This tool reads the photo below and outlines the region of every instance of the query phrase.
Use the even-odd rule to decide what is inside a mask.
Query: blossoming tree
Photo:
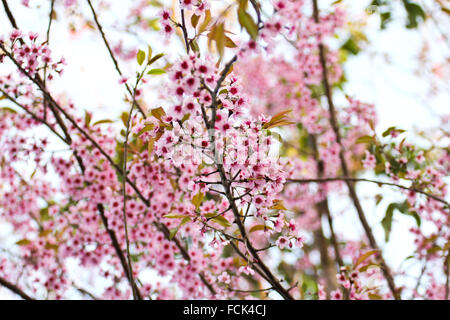
[[[56,299],[79,298],[106,299],[247,299],[251,298],[316,299],[449,299],[450,222],[446,180],[450,167],[449,132],[443,129],[433,136],[431,145],[417,144],[414,136],[397,127],[384,128],[382,135],[377,134],[376,108],[354,97],[346,96],[342,54],[361,50],[354,32],[349,39],[344,1],[290,0],[229,0],[134,1],[119,18],[120,23],[106,27],[102,22],[116,4],[108,1],[54,0],[21,1],[21,7],[29,12],[46,10],[43,33],[20,29],[21,18],[5,0],[1,1],[11,29],[2,26],[0,42],[0,195],[0,222],[13,230],[0,249],[0,284],[25,299]],[[67,41],[84,32],[96,37],[118,75],[114,90],[124,91],[124,110],[119,119],[99,119],[95,112],[76,105],[58,83],[65,84],[64,69],[71,62],[52,53],[52,24],[67,18]],[[414,235],[414,253],[406,259],[424,267],[417,280],[399,281],[409,275],[407,269],[392,267],[385,253],[398,214],[410,216],[415,227],[394,229]],[[368,196],[356,186],[373,185],[399,194],[401,201],[388,204],[381,224],[385,238],[376,235],[369,221],[371,212],[360,198]],[[357,218],[358,224],[339,229],[335,223],[339,218],[330,199],[350,202],[344,213]],[[421,7],[409,0],[404,2],[411,29],[426,17]],[[358,240],[346,238],[346,230],[356,228],[363,230]],[[375,207],[383,201],[382,193],[369,195]],[[140,39],[140,45],[128,45],[126,38]],[[374,1],[373,6],[386,7],[387,1]],[[73,273],[86,275],[81,282]],[[117,38],[107,34],[113,28]],[[346,99],[336,100],[336,92]],[[382,9],[382,22],[388,21]]]

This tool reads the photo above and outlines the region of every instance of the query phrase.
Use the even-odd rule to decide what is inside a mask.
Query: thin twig
[[[50,41],[50,36],[51,26],[53,21],[54,11],[54,6],[55,0],[51,0],[49,18],[46,35],[46,40],[47,46],[49,45]],[[48,64],[46,61],[44,67],[43,84],[45,88],[46,86],[47,74],[47,70]],[[46,119],[47,113],[48,104],[45,95],[43,96],[44,104],[44,119]]]
[[[275,289],[273,287],[269,287],[269,288],[262,289],[246,290],[242,290],[238,289],[228,288],[229,291],[240,293],[256,293],[268,291],[273,290]]]
[[[5,12],[6,13],[9,20],[11,24],[15,29],[19,29],[14,17],[8,5],[7,0],[2,0],[3,5]]]
[[[59,115],[53,107],[60,111],[69,121],[86,139],[90,141],[93,145],[120,174],[121,168],[116,164],[108,154],[85,130],[81,128],[75,120],[58,104],[47,90],[42,84],[40,78],[32,78],[29,73],[28,74],[7,50],[0,42],[0,47],[21,72],[39,88],[44,94],[47,99],[49,99],[51,109],[52,109],[58,121]],[[160,229],[168,240],[173,240],[182,254],[183,258],[188,261],[190,261],[190,257],[185,248],[184,248],[176,237],[170,239],[170,232],[165,224],[154,222],[154,225]],[[150,206],[149,200],[144,197],[133,181],[126,177],[126,181],[133,189],[136,193],[139,199],[148,207]],[[199,273],[199,277],[211,293],[215,296],[216,292],[212,286],[208,282],[202,273]],[[10,21],[13,26],[16,26],[12,15],[8,14]],[[7,6],[6,0],[1,0],[4,3],[5,11],[10,12]],[[76,158],[81,160],[75,150],[74,152]],[[83,172],[84,174],[84,166],[80,163]],[[70,136],[67,132],[67,137],[71,140]],[[68,143],[69,147],[70,143]]]
[[[325,198],[316,205],[320,221],[322,217],[322,213],[326,215],[328,224],[330,231],[330,237],[335,253],[335,258],[338,264],[337,274],[339,273],[341,268],[344,266],[337,238],[334,229],[333,221],[329,207],[327,195],[325,195]],[[321,222],[320,228],[316,235],[317,235],[319,242],[321,257],[321,261],[323,261],[323,266],[328,285],[327,288],[327,294],[331,293],[330,286],[333,290],[336,286],[336,278],[332,276],[328,266],[329,264],[328,247],[323,234],[322,224]],[[318,169],[318,176],[321,177],[324,175],[325,169],[324,161],[319,156],[319,151],[317,145],[317,138],[311,134],[308,137],[311,144]],[[349,290],[341,285],[341,288],[344,294],[344,299],[349,300]]]
[[[107,49],[112,60],[116,70],[120,76],[124,76],[120,68],[117,60],[112,50],[104,32],[102,26],[99,21],[95,10],[90,0],[87,0],[89,6],[93,15],[94,19],[95,22],[100,33],[104,43]],[[132,97],[133,101],[141,114],[145,118],[147,117],[144,111],[141,107],[137,102],[133,93],[130,87],[126,82],[125,86],[128,92]]]
[[[130,271],[129,266],[121,248],[117,238],[115,232],[109,228],[108,222],[104,211],[104,207],[101,203],[97,204],[97,208],[103,223],[110,237],[112,244],[121,263],[122,267],[129,282],[131,287],[133,288],[133,292],[137,295],[138,300],[142,300],[142,297],[138,288],[137,289],[136,283],[131,280]]]
[[[23,110],[34,119],[39,122],[47,126],[52,132],[54,134],[59,138],[66,143],[68,143],[66,139],[57,132],[46,120],[39,117],[34,113],[28,110],[25,106],[21,104],[15,99],[7,93],[7,92],[0,88],[0,91],[3,95],[5,97],[12,102],[17,106]]]
[[[336,141],[340,148],[339,155],[341,168],[345,177],[349,177],[350,173],[345,158],[344,151],[344,147],[342,142],[333,101],[331,87],[328,81],[325,49],[323,44],[319,42],[319,56],[322,69],[322,78],[329,109],[330,123],[336,137]],[[347,187],[360,221],[366,234],[372,248],[379,250],[379,248],[372,231],[368,223],[355,189],[353,181],[346,180]],[[384,275],[388,283],[388,285],[395,299],[400,301],[401,297],[400,294],[395,285],[394,279],[391,270],[385,261],[381,253],[377,257]],[[319,10],[317,0],[313,0],[313,13],[315,23],[320,23]]]
[[[33,298],[28,295],[17,286],[13,284],[7,280],[1,277],[0,278],[0,285],[1,285],[7,288],[18,295],[25,300],[34,300]]]
[[[324,183],[338,181],[365,182],[376,183],[374,184],[391,186],[399,188],[416,192],[422,194],[426,196],[442,203],[446,205],[446,206],[450,206],[450,204],[445,200],[434,195],[414,187],[409,187],[394,183],[375,180],[363,178],[341,177],[326,177],[322,178],[313,178],[287,179],[287,183],[299,183],[303,184],[308,183]]]
[[[85,289],[82,288],[78,286],[73,282],[72,281],[72,286],[79,292],[84,295],[85,295],[89,297],[93,300],[101,300],[98,298],[93,294]]]
[[[449,299],[450,287],[450,248],[449,250],[446,256],[445,255],[445,260],[444,264],[446,273],[446,277],[445,292],[445,300],[447,300]]]
[[[181,9],[181,18],[182,22],[181,27],[183,33],[183,37],[185,42],[186,49],[186,53],[189,54],[190,49],[189,44],[189,42],[187,30],[185,20],[185,14],[184,9]]]
[[[230,184],[226,175],[223,165],[216,161],[216,167],[219,173],[222,184],[225,191],[225,195],[229,202],[237,225],[240,233],[249,253],[260,270],[265,276],[265,278],[284,299],[293,300],[293,298],[289,292],[282,286],[280,282],[272,273],[263,261],[249,239],[244,226],[241,220],[239,211],[232,193]],[[222,72],[220,77],[213,92],[210,93],[212,100],[211,106],[212,112],[211,122],[209,122],[205,115],[203,118],[205,125],[209,132],[211,148],[214,156],[216,154],[215,131],[215,126],[216,114],[218,103],[217,98],[217,94],[233,64],[237,59],[236,54],[226,65]]]
[[[129,137],[130,125],[135,104],[132,103],[127,121],[124,145],[124,158],[122,172],[122,177],[123,177],[122,181],[123,203],[123,219],[125,231],[126,248],[128,267],[130,271],[129,275],[131,283],[135,283],[133,273],[130,251],[130,246],[129,242],[128,229],[126,209],[127,198],[126,189],[127,167],[128,137]],[[138,296],[137,292],[134,291],[136,286],[132,286],[134,299],[137,300]],[[135,95],[137,83],[133,93]]]

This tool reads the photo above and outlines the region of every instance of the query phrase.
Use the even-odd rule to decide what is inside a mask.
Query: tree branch
[[[384,185],[391,186],[399,188],[416,192],[422,194],[426,196],[442,203],[446,205],[446,206],[450,206],[450,204],[445,200],[434,195],[414,187],[407,187],[399,184],[363,178],[357,178],[347,177],[332,177],[316,178],[294,179],[287,179],[287,183],[299,183],[303,184],[308,183],[323,183],[341,181],[348,182],[346,181],[357,182],[367,182],[374,183],[380,185]]]
[[[22,299],[27,300],[34,300],[34,298],[33,298],[28,295],[18,287],[7,280],[1,277],[0,278],[0,285],[1,285],[7,288],[21,297]]]
[[[123,76],[122,72],[120,68],[117,60],[111,48],[104,32],[102,26],[99,21],[95,10],[90,0],[86,0],[90,8],[94,18],[94,20],[100,33],[104,43],[107,49],[112,60],[116,70],[120,76]],[[126,82],[125,86],[128,92],[131,96],[133,100],[133,103],[135,103],[137,108],[144,118],[146,118],[147,117],[145,113],[141,107],[137,102],[133,93],[130,87]]]
[[[127,197],[126,188],[127,168],[128,136],[129,138],[130,125],[135,104],[133,102],[129,112],[129,114],[126,125],[126,129],[124,145],[124,158],[122,170],[122,182],[123,204],[123,219],[125,231],[126,248],[128,267],[130,271],[129,274],[130,279],[130,283],[135,283],[133,273],[130,251],[130,245],[129,243],[128,228],[126,210]],[[137,300],[139,295],[136,291],[136,286],[132,286],[134,299]],[[133,101],[134,101],[136,89],[139,80],[137,80],[136,86],[133,92]]]
[[[1,42],[0,44],[0,48],[4,51],[7,56],[26,77],[30,80],[43,92],[45,97],[49,100],[50,106],[55,108],[61,112],[69,121],[86,139],[90,141],[93,145],[120,174],[122,170],[96,141],[82,128],[78,124],[54,99],[43,85],[40,79],[31,77],[29,73],[27,73],[9,52],[8,52]],[[185,260],[190,261],[190,257],[185,248],[184,248],[175,236],[172,240],[170,237],[170,232],[165,225],[154,221],[154,226],[161,226],[165,230],[164,234],[167,239],[175,242]],[[133,181],[132,182],[128,177],[124,178],[133,189],[140,200],[148,207],[150,207],[150,201],[144,197]],[[200,272],[199,276],[204,284],[214,296],[216,293],[212,286],[207,282],[205,277]],[[69,134],[67,132],[67,136],[70,140],[70,143],[64,140],[70,147],[71,139]],[[55,111],[55,117],[59,117],[59,115],[55,109],[51,109]],[[7,7],[6,0],[2,0],[5,6],[5,11]],[[75,150],[74,152],[75,156],[78,157]],[[10,22],[13,23],[14,19]]]
[[[266,279],[283,298],[289,300],[293,300],[293,298],[288,291],[282,286],[280,282],[272,273],[259,256],[258,251],[253,246],[246,233],[245,227],[242,222],[240,216],[236,203],[231,191],[231,186],[226,175],[223,165],[216,162],[216,167],[219,173],[222,184],[225,191],[225,195],[228,200],[240,233],[249,252],[253,259],[255,264],[259,266]],[[216,149],[215,138],[215,128],[216,112],[218,104],[217,98],[217,94],[234,62],[238,59],[235,55],[226,65],[221,75],[213,92],[210,93],[212,100],[211,106],[212,112],[212,118],[210,124],[205,115],[203,118],[205,125],[209,132],[212,151],[215,160]]]
[[[328,104],[331,125],[336,137],[336,141],[340,147],[339,155],[341,166],[344,176],[349,177],[350,173],[344,155],[344,149],[336,117],[336,113],[332,97],[332,93],[330,85],[328,81],[326,59],[324,45],[319,42],[319,54],[320,62],[322,67],[323,83]],[[379,248],[372,231],[368,223],[355,189],[353,181],[345,180],[346,184],[348,188],[350,196],[352,200],[360,221],[366,234],[372,248],[379,250]],[[383,272],[394,298],[397,300],[401,299],[400,294],[397,289],[392,275],[392,271],[386,263],[380,251],[380,255],[376,256],[381,266]],[[319,10],[317,0],[313,0],[313,10],[314,20],[316,23],[320,23],[319,14]]]
[[[142,297],[138,288],[137,287],[136,283],[132,280],[131,271],[119,243],[117,238],[115,232],[109,228],[107,219],[104,213],[104,207],[101,203],[97,204],[97,208],[103,223],[110,237],[112,244],[121,263],[123,269],[132,289],[138,300],[142,300]]]

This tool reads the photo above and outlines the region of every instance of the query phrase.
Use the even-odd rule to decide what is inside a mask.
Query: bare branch
[[[89,6],[93,15],[95,23],[96,23],[97,27],[98,28],[103,40],[106,47],[112,60],[116,70],[120,76],[123,76],[122,72],[120,68],[117,60],[111,48],[104,32],[102,26],[99,21],[95,10],[90,0],[87,0]],[[126,82],[125,86],[128,92],[131,96],[133,100],[133,103],[135,103],[137,108],[144,118],[146,118],[147,117],[144,111],[141,107],[137,102],[133,93],[133,92],[130,87]]]
[[[442,203],[446,205],[446,206],[450,206],[450,205],[447,201],[432,194],[419,189],[414,187],[409,187],[394,183],[386,182],[375,180],[363,178],[341,177],[326,177],[322,178],[317,178],[295,179],[287,179],[287,183],[299,183],[303,184],[308,183],[324,183],[338,181],[365,182],[376,183],[374,184],[391,186],[419,193]]]
[[[321,42],[319,45],[319,56],[322,69],[323,83],[328,104],[331,125],[336,137],[336,141],[340,147],[339,157],[340,157],[341,166],[344,176],[349,177],[350,173],[344,155],[344,149],[337,121],[336,113],[332,97],[332,90],[328,80],[326,59],[324,46]],[[353,181],[346,180],[347,187],[360,221],[368,238],[370,244],[373,249],[379,249],[379,248],[372,231],[368,223],[355,189]],[[395,285],[391,270],[383,258],[382,254],[377,256],[377,257],[389,287],[395,299],[400,301],[401,297],[400,294]],[[316,23],[320,23],[319,14],[319,10],[317,0],[313,0],[313,15]]]
[[[7,288],[21,297],[22,299],[27,300],[34,300],[34,298],[33,298],[28,295],[18,287],[7,280],[1,277],[0,278],[0,285],[1,285]]]

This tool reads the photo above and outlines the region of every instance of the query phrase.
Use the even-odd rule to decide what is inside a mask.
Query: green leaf
[[[194,13],[191,17],[191,24],[193,28],[197,28],[196,27],[199,21],[200,18],[201,17],[195,14]]]
[[[419,21],[420,20],[424,21],[426,19],[426,15],[424,11],[421,6],[409,0],[403,0],[403,3],[408,16],[407,18],[407,22],[406,27],[410,29],[418,27]]]
[[[160,1],[156,0],[151,0],[147,1],[148,4],[159,8],[164,7],[164,6]]]
[[[137,263],[139,260],[139,259],[142,255],[142,253],[140,254],[130,254],[130,257],[133,262]]]
[[[361,273],[366,271],[371,267],[375,267],[379,268],[381,267],[377,264],[373,263],[370,263],[366,265],[361,267],[358,271]]]
[[[251,37],[254,41],[257,38],[258,34],[258,27],[251,16],[247,13],[243,7],[239,7],[238,10],[238,19],[240,24],[247,32]]]
[[[416,221],[417,226],[420,227],[421,223],[421,219],[417,212],[413,211],[409,211],[409,210],[406,212],[401,212],[404,214],[412,216]]]
[[[149,61],[149,65],[153,64],[155,62],[161,58],[166,54],[163,53],[161,53],[156,55]]]
[[[50,220],[49,211],[48,207],[46,207],[41,209],[40,210],[40,221],[46,221]]]
[[[126,111],[122,112],[121,116],[120,117],[125,127],[127,127],[128,118],[129,116],[128,112],[124,112]]]
[[[138,137],[142,135],[144,133],[154,129],[154,124],[148,124],[146,125],[139,131],[137,135]]]
[[[153,29],[153,30],[158,31],[161,29],[159,24],[159,20],[158,18],[154,18],[152,19],[148,19],[147,22],[148,26]]]
[[[45,248],[48,249],[54,249],[52,250],[57,251],[59,247],[58,245],[49,243],[46,243]]]
[[[53,232],[52,231],[51,229],[46,229],[48,230],[44,230],[39,233],[39,237],[45,237]]]
[[[169,239],[172,240],[176,235],[179,230],[180,227],[190,221],[190,217],[185,217],[178,226],[170,230]]]
[[[31,241],[25,238],[26,239],[22,239],[16,242],[16,244],[22,246],[27,245],[31,243]]]
[[[91,126],[94,126],[100,124],[109,123],[113,123],[113,121],[109,119],[104,119],[102,120],[97,121]]]
[[[167,214],[162,217],[173,219],[176,219],[189,217],[189,215],[185,215],[181,214],[169,213],[171,214]]]
[[[303,294],[303,298],[309,300],[313,299],[317,299],[318,286],[316,281],[310,276],[304,273],[302,275],[302,282],[301,289]]]
[[[381,18],[380,27],[381,29],[385,29],[387,26],[387,25],[391,20],[391,12],[389,11],[385,12],[380,13],[380,20]]]
[[[15,113],[13,114],[17,113],[17,111],[11,108],[7,107],[3,107],[1,108],[0,109],[1,110],[12,113]]]
[[[375,138],[371,136],[365,135],[366,136],[359,137],[355,142],[355,144],[370,143],[374,142],[375,140]]]
[[[165,74],[166,72],[165,70],[159,69],[153,69],[147,72],[148,75],[158,75]]]
[[[147,56],[148,61],[150,61],[152,57],[152,53],[153,53],[152,49],[150,45],[148,45],[148,49]]]
[[[202,192],[198,192],[192,199],[192,201],[191,201],[194,206],[197,211],[204,197],[204,194]]]
[[[309,86],[309,88],[311,91],[311,97],[315,99],[317,99],[324,95],[325,93],[325,91],[322,85],[315,85],[313,84]]]
[[[371,250],[367,252],[360,256],[355,264],[354,268],[356,269],[357,266],[363,262],[369,257],[377,253],[379,251],[377,250]]]
[[[216,43],[216,47],[220,57],[223,57],[224,53],[225,41],[225,32],[224,23],[220,23],[215,29],[214,36]]]
[[[186,113],[188,114],[185,114],[181,120],[181,123],[183,123],[187,120],[189,119],[191,114],[190,113]]]
[[[150,158],[153,150],[155,139],[156,138],[151,138],[148,143],[147,149],[149,158]]]
[[[139,65],[142,65],[143,61],[144,63],[145,57],[146,55],[144,51],[140,50],[139,50],[137,54],[137,61]]]
[[[162,121],[162,117],[166,115],[166,114],[163,108],[161,107],[157,107],[159,108],[152,109],[151,112],[152,116],[153,116],[159,120]]]
[[[392,131],[396,131],[400,133],[402,133],[406,131],[402,129],[398,129],[394,126],[393,126],[391,127],[390,127],[382,133],[382,136],[385,137],[391,134]]]
[[[380,295],[373,293],[368,293],[368,298],[369,296],[370,300],[382,300],[382,297]]]
[[[288,210],[284,205],[282,200],[275,200],[274,199],[273,204],[269,209],[278,210]]]
[[[368,8],[370,13],[371,14],[376,12],[379,13],[380,17],[380,28],[384,30],[387,26],[387,25],[391,20],[391,7],[390,3],[386,0],[373,0]],[[372,8],[376,6],[377,8]]]
[[[224,37],[225,41],[225,47],[232,48],[236,48],[237,46],[233,41],[232,39],[225,35]]]
[[[412,216],[416,221],[417,226],[420,227],[421,223],[421,219],[417,212],[408,210],[410,209],[406,201],[398,203],[391,203],[387,208],[385,216],[382,221],[381,223],[385,231],[385,241],[387,242],[389,241],[389,237],[391,230],[394,211],[397,210],[401,213],[407,215]]]
[[[92,114],[90,112],[86,111],[85,112],[85,126],[89,128],[92,117]]]
[[[261,225],[256,225],[250,228],[249,233],[252,233],[258,231],[265,230],[263,231],[267,230],[271,230],[273,229],[269,226]]]
[[[231,226],[232,224],[224,217],[220,215],[218,216],[214,216],[211,220],[226,228]]]
[[[341,49],[343,49],[349,52],[354,55],[356,55],[360,52],[361,48],[359,46],[357,42],[353,36],[352,36],[342,45]]]
[[[200,50],[200,49],[196,41],[195,40],[191,40],[190,42],[190,46],[193,51],[195,52],[199,52]]]
[[[206,10],[205,15],[204,21],[202,23],[199,27],[198,29],[198,33],[199,35],[201,34],[206,30],[209,25],[211,21],[211,14],[210,10]]]
[[[391,203],[387,208],[385,216],[382,220],[381,223],[383,228],[385,232],[385,242],[388,242],[389,240],[391,229],[392,228],[393,214],[396,205],[395,203]]]

